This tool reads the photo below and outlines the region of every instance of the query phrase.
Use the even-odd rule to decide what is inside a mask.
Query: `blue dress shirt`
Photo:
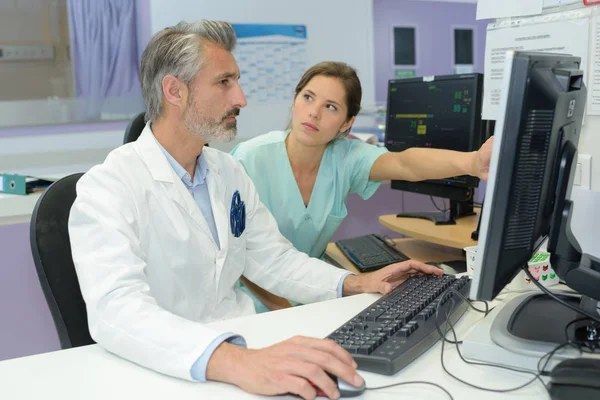
[[[202,213],[210,229],[217,246],[220,248],[220,245],[206,181],[206,177],[209,172],[205,159],[201,153],[197,160],[193,181],[190,175],[164,148],[157,140],[157,143],[175,172],[182,181],[191,194]],[[246,347],[246,343],[242,336],[232,333],[224,333],[215,339],[205,350],[193,365],[190,372],[193,379],[203,382],[206,381],[206,370],[209,359],[220,344],[226,341],[239,346]],[[340,279],[337,290],[338,297],[342,296],[343,283],[346,277],[352,273],[348,273]]]
[[[220,244],[210,200],[208,189],[206,182],[206,177],[209,171],[205,159],[201,154],[197,160],[193,181],[189,173],[163,148],[161,144],[157,142],[160,148],[177,175],[182,181],[194,199],[201,211],[208,225],[216,244],[220,249]]]

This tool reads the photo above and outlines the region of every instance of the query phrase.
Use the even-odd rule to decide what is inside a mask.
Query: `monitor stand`
[[[396,214],[396,217],[403,218],[416,218],[425,219],[433,221],[435,225],[455,225],[458,218],[475,215],[473,208],[473,202],[472,198],[470,200],[461,202],[459,201],[450,200],[450,207],[448,211],[444,212],[427,212],[405,213]]]
[[[468,334],[464,341],[463,354],[465,358],[519,368],[537,372],[537,363],[541,357],[566,341],[565,328],[567,324],[576,319],[581,318],[581,315],[567,308],[541,292],[536,291],[519,295],[478,323],[476,328]],[[566,347],[551,359],[546,369],[550,369],[560,361],[569,358],[580,357],[579,352],[570,347]],[[579,326],[575,324],[569,328],[569,338],[581,340],[586,336],[590,334],[587,328],[589,324],[582,322]],[[562,299],[576,306],[581,307],[582,297],[572,292],[554,292]]]

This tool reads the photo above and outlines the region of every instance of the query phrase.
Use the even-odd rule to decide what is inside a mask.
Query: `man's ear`
[[[182,81],[175,77],[171,75],[165,75],[162,80],[162,86],[163,94],[167,103],[179,108],[183,108],[187,103],[188,90],[187,86]]]

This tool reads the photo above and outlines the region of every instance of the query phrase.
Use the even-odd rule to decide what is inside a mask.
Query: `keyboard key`
[[[368,321],[377,321],[380,316],[386,312],[382,310],[378,311],[376,311],[370,312],[368,316],[367,316],[364,318]]]
[[[409,337],[412,332],[409,327],[404,326],[406,327],[401,328],[398,332],[397,336],[404,337]]]
[[[415,319],[418,320],[427,320],[429,317],[428,313],[425,311],[423,311],[421,312],[415,316]]]
[[[355,345],[351,345],[345,344],[341,346],[350,353],[353,354],[357,353],[359,346]]]
[[[407,327],[411,332],[411,333],[415,331],[418,327],[419,326],[417,322],[413,320],[414,321],[410,321],[405,327]]]
[[[377,319],[378,322],[391,321],[395,320],[396,319],[396,315],[387,313],[383,313],[385,314],[380,315]]]
[[[368,329],[368,324],[366,323],[358,323],[354,325],[354,329],[357,330],[363,330]]]
[[[394,327],[387,327],[383,329],[383,332],[388,336],[392,335],[396,330],[395,331]]]

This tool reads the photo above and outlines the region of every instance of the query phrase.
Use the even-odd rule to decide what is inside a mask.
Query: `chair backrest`
[[[38,200],[33,212],[30,227],[30,243],[36,269],[41,286],[55,324],[62,349],[87,345],[94,343],[89,332],[85,303],[82,297],[72,257],[68,228],[68,221],[71,207],[76,197],[76,183],[83,174],[77,173],[60,179],[47,188]]]
[[[136,116],[128,125],[125,131],[123,142],[124,144],[136,141],[141,134],[145,126],[145,112],[142,112]]]

